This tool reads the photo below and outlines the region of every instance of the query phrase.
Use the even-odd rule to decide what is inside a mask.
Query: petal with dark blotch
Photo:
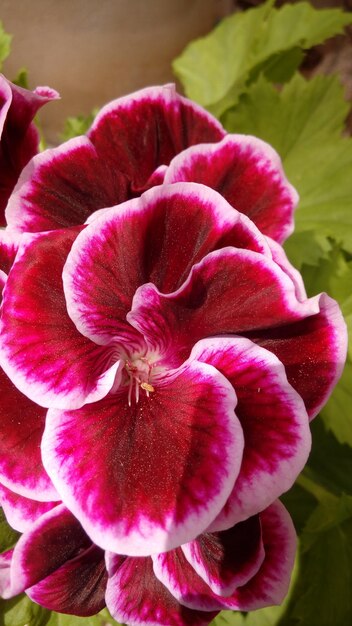
[[[15,387],[3,370],[0,369],[0,385],[2,393],[0,408],[1,433],[0,442],[0,481],[10,489],[23,496],[43,501],[59,499],[53,484],[42,466],[40,445],[44,429],[46,410],[30,400]]]
[[[104,552],[96,546],[92,545],[74,558],[69,560],[51,574],[33,586],[26,590],[27,595],[35,602],[52,611],[84,617],[95,615],[105,607],[105,594],[107,582],[107,574],[104,559]]]
[[[23,171],[7,206],[6,215],[10,230],[18,232],[36,232],[80,225],[96,210],[118,204],[128,199],[126,179],[119,171],[111,169],[105,159],[101,159],[89,139],[83,136],[74,138],[56,148],[48,149],[34,157]]]
[[[177,94],[174,85],[166,85],[161,87],[149,87],[113,101],[105,106],[97,116],[88,134],[96,148],[100,158],[106,161],[110,168],[114,171],[122,172],[130,182],[131,192],[139,192],[148,186],[148,181],[157,168],[163,165],[167,165],[176,154],[194,144],[218,141],[223,138],[225,131],[217,120],[199,106]]]
[[[32,235],[23,235],[21,247],[6,283],[6,288],[4,292],[2,318],[1,365],[19,389],[30,398],[42,406],[53,406],[59,408],[75,408],[89,401],[94,401],[106,395],[113,385],[119,364],[114,358],[111,349],[104,349],[82,336],[67,315],[66,306],[62,285],[62,269],[71,246],[79,230],[75,228]]]
[[[22,535],[15,546],[12,559],[11,572],[12,588],[19,593],[39,582],[55,572],[69,561],[91,547],[92,543],[83,530],[80,524],[67,509],[64,505],[60,504],[37,519],[29,530]]]
[[[129,557],[124,560],[119,556],[107,553],[108,567],[110,573],[107,586],[106,599],[107,606],[112,616],[120,623],[127,623],[131,626],[154,626],[158,624],[166,624],[170,626],[207,626],[217,614],[213,612],[194,611],[182,605],[172,596],[164,585],[154,576],[152,560],[148,557],[135,558]]]
[[[222,532],[204,533],[192,542],[182,545],[181,548],[188,561],[197,573],[209,586],[214,593],[224,596],[230,596],[237,587],[247,583],[259,569],[264,559],[265,554],[262,542],[261,526],[258,515],[252,517]]]
[[[187,561],[181,548],[166,553],[153,556],[155,574],[169,590],[178,601],[191,608],[202,610],[215,610],[228,609],[246,611],[253,610],[276,604],[280,604],[287,593],[294,561],[296,546],[296,535],[291,518],[281,503],[277,501],[259,515],[265,556],[261,566],[245,585],[238,587],[231,595],[226,597],[215,594]],[[250,522],[248,520],[242,523],[244,527]]]
[[[222,530],[264,509],[279,496],[290,488],[307,461],[311,445],[311,437],[308,417],[302,399],[288,382],[283,364],[270,352],[261,348],[246,338],[219,338],[204,339],[193,347],[190,359],[196,359],[210,364],[219,370],[232,384],[238,398],[236,413],[243,428],[245,443],[243,459],[240,472],[231,495],[223,510],[210,527],[210,530]]]
[[[0,504],[10,525],[16,530],[22,533],[30,529],[35,521],[45,513],[57,506],[58,502],[42,502],[21,496],[0,484]]]
[[[254,577],[245,585],[238,588],[231,598],[225,598],[225,608],[244,611],[249,611],[277,604],[281,604],[287,594],[294,562],[296,549],[296,533],[291,519],[287,511],[280,501],[277,501],[260,514],[265,557],[262,566]]]
[[[68,257],[63,274],[64,286],[69,314],[80,332],[100,344],[106,343],[131,331],[126,323],[126,315],[130,309],[135,290],[143,283],[152,282],[163,292],[174,291],[186,280],[193,265],[214,249],[230,246],[252,249],[271,259],[271,254],[265,239],[248,218],[233,210],[221,196],[212,190],[201,185],[189,183],[163,186],[148,191],[139,198],[99,214],[77,238]]]
[[[205,529],[221,510],[231,491],[240,469],[243,447],[242,431],[234,412],[236,398],[231,384],[211,366],[193,361],[170,374],[153,380],[153,389],[147,395],[142,387],[139,391],[139,403],[133,396],[129,407],[128,400],[128,386],[94,404],[87,405],[76,411],[49,411],[42,446],[43,463],[65,503],[79,520],[93,541],[102,548],[134,556],[142,556],[169,549],[191,540]]]
[[[197,340],[215,335],[245,334],[256,329],[268,329],[312,315],[318,311],[318,304],[315,298],[301,302],[297,300],[294,282],[269,258],[249,250],[241,250],[229,247],[209,253],[201,262],[193,266],[189,278],[175,293],[163,294],[152,284],[143,285],[137,290],[133,300],[131,312],[127,316],[127,320],[144,335],[146,342],[153,349],[170,344],[181,362],[188,357],[191,349]]]
[[[293,232],[293,212],[298,201],[298,194],[286,179],[279,156],[271,146],[258,138],[247,135],[228,135],[219,143],[194,146],[176,156],[171,163],[166,174],[165,183],[193,181],[207,185],[220,192],[233,207],[249,216],[263,233],[282,243]]]
[[[280,328],[252,334],[252,340],[274,353],[284,365],[289,382],[303,399],[310,419],[315,417],[327,400],[342,373],[345,361],[347,348],[347,334],[346,325],[337,302],[325,294],[315,297],[318,307],[317,313],[301,321],[285,325]]]

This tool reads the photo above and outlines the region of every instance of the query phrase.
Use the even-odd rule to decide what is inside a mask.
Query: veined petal
[[[231,338],[218,337],[202,340],[194,346],[190,358],[209,363],[226,376],[234,388],[238,399],[236,413],[243,428],[245,444],[241,469],[233,490],[223,510],[210,526],[209,531],[226,529],[264,509],[279,496],[290,488],[307,461],[311,445],[311,437],[308,417],[302,399],[288,382],[283,364],[270,352],[260,348],[250,340],[241,337]]]
[[[46,501],[58,499],[56,491],[42,464],[40,447],[45,421],[46,410],[31,401],[16,388],[7,376],[4,371],[0,369],[0,387],[2,392],[0,408],[1,433],[0,440],[0,480],[5,486],[23,496],[37,500]]]
[[[197,573],[209,586],[213,592],[222,596],[230,596],[236,588],[248,582],[259,569],[265,557],[263,545],[260,521],[258,516],[253,516],[244,522],[239,523],[223,532],[206,532],[190,543],[182,545],[181,548],[187,560]]]
[[[192,347],[197,340],[213,335],[242,334],[259,329],[266,329],[283,325],[287,322],[301,319],[318,312],[318,302],[313,298],[302,303],[297,300],[294,283],[271,259],[249,250],[240,250],[233,248],[226,248],[209,253],[203,260],[193,267],[188,279],[175,293],[163,294],[152,284],[143,285],[137,290],[133,300],[131,312],[127,314],[127,319],[143,336],[152,350],[171,345],[181,362],[188,357]]]
[[[174,85],[166,85],[161,87],[149,87],[113,101],[105,106],[96,117],[88,135],[95,146],[100,157],[106,161],[112,170],[122,172],[130,182],[131,192],[148,187],[148,179],[160,165],[167,165],[176,154],[194,144],[212,141],[219,141],[226,133],[217,120],[199,106],[177,94]]]
[[[41,502],[21,496],[0,484],[0,503],[3,510],[10,525],[16,530],[22,533],[32,528],[34,522],[45,513],[57,506],[58,502]]]
[[[113,206],[128,199],[127,182],[123,174],[109,166],[106,160],[99,157],[94,146],[86,136],[74,138],[55,148],[46,150],[33,158],[23,171],[7,206],[6,215],[10,230],[17,232],[35,232],[74,226],[83,224],[94,211],[106,207]]]
[[[193,181],[207,185],[218,191],[233,207],[249,216],[263,233],[282,243],[293,232],[293,212],[298,201],[298,194],[286,179],[279,156],[269,144],[255,137],[244,135],[227,135],[218,143],[193,146],[177,155],[170,164],[165,177],[165,183]]]
[[[42,406],[53,406],[59,408],[75,408],[87,402],[92,402],[106,395],[113,386],[119,363],[114,361],[111,351],[98,346],[81,335],[67,315],[66,306],[62,285],[62,270],[69,250],[80,228],[23,236],[21,247],[7,281],[4,293],[2,318],[1,365],[19,389],[31,399]]]
[[[194,611],[179,604],[162,583],[154,576],[152,560],[148,557],[137,558],[129,557],[121,561],[121,557],[107,553],[107,559],[110,573],[107,586],[106,601],[109,610],[112,616],[121,623],[127,623],[132,626],[154,626],[158,624],[166,624],[170,626],[207,626],[217,614],[200,611]]]
[[[92,543],[81,527],[79,523],[67,509],[64,505],[60,504],[40,517],[27,532],[22,535],[15,546],[11,566],[11,579],[12,589],[19,593],[39,582],[56,571],[68,561],[75,558],[78,554],[91,547]]]
[[[8,275],[16,256],[18,249],[20,241],[20,236],[12,233],[7,230],[0,229],[0,269]]]
[[[103,551],[96,546],[92,545],[68,561],[44,579],[26,590],[27,595],[35,602],[52,611],[84,617],[95,615],[105,607],[105,595],[107,580]]]
[[[193,265],[212,250],[226,246],[248,248],[272,257],[265,239],[246,217],[233,210],[219,194],[201,185],[189,183],[157,187],[147,192],[141,197],[104,212],[94,219],[77,238],[67,259],[63,274],[64,286],[69,314],[81,333],[100,344],[108,343],[114,338],[128,335],[132,330],[126,322],[126,315],[130,309],[135,290],[142,284],[151,281],[163,292],[174,291],[186,280]]]
[[[127,405],[127,389],[110,395],[100,402],[72,412],[49,411],[42,446],[43,463],[65,503],[79,520],[93,541],[101,547],[122,554],[141,556],[169,549],[193,539],[207,527],[225,504],[240,469],[243,447],[243,435],[234,411],[236,399],[232,386],[222,375],[209,365],[194,362],[187,364],[163,379],[159,378],[148,398],[144,391],[138,402]]]
[[[258,333],[253,333],[252,339],[258,344],[274,353],[284,365],[289,382],[303,399],[310,419],[314,418],[327,400],[333,388],[341,376],[345,361],[348,341],[346,325],[337,302],[325,294],[321,294],[310,300],[315,300],[318,308],[317,313],[301,321],[285,325],[280,328]]]

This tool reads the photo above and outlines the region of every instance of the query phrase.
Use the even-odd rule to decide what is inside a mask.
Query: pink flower
[[[306,462],[310,447],[309,420],[317,414],[341,374],[346,352],[346,329],[338,304],[325,294],[308,299],[299,273],[289,263],[280,245],[292,230],[297,194],[285,178],[278,155],[266,144],[252,137],[225,134],[218,121],[168,87],[147,89],[105,106],[87,135],[37,155],[25,166],[6,208],[8,226],[0,240],[0,266],[3,291],[0,356],[3,397],[1,410],[0,495],[10,523],[24,533],[13,552],[3,556],[3,571],[21,572],[17,589],[4,573],[2,586],[6,594],[25,590],[37,602],[60,611],[85,615],[67,592],[67,582],[76,575],[98,590],[94,606],[100,606],[107,581],[106,602],[115,618],[132,624],[165,623],[166,611],[176,624],[208,623],[221,607],[248,610],[281,601],[287,588],[295,548],[292,525],[277,498],[289,489]],[[57,562],[55,532],[74,526],[73,551]],[[80,540],[94,556],[92,566],[78,559],[88,578],[72,566],[81,553]],[[41,536],[47,537],[39,574],[22,563],[36,562]],[[222,554],[229,568],[222,572],[219,563],[207,561],[211,545]],[[243,554],[238,562],[236,541],[243,542]],[[109,578],[102,568],[104,550]]]
[[[42,447],[43,464],[62,500],[77,518],[96,545],[114,552],[140,556],[171,549],[192,540],[208,528],[225,529],[259,512],[290,487],[307,460],[310,444],[307,410],[313,416],[324,401],[341,370],[343,359],[341,344],[345,330],[338,306],[324,294],[307,300],[284,259],[247,217],[234,210],[218,193],[205,186],[191,183],[177,183],[153,188],[138,198],[97,214],[89,225],[25,236],[6,284],[3,303],[1,361],[4,369],[23,394],[48,409]]]
[[[38,87],[32,92],[17,86],[7,80],[4,76],[0,75],[0,215],[0,225],[5,226],[4,212],[8,199],[23,168],[38,151],[39,137],[38,131],[32,121],[37,112],[44,104],[59,97],[57,92],[47,87]]]

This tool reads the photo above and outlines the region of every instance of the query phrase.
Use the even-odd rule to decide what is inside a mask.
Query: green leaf
[[[23,594],[10,600],[0,600],[0,626],[47,626],[50,615],[50,611],[32,602],[29,597]]]
[[[352,455],[351,448],[345,444],[340,444],[334,434],[326,428],[322,419],[318,417],[311,424],[313,443],[312,450],[308,461],[308,465],[303,472],[317,483],[321,485],[331,493],[339,496],[345,493],[352,496],[352,474],[351,470],[352,462]]]
[[[1,553],[13,547],[20,535],[20,534],[11,528],[7,522],[4,513],[0,507],[0,553]]]
[[[225,19],[208,35],[189,44],[182,54],[174,61],[173,69],[183,85],[187,95],[218,115],[237,102],[238,98],[246,89],[248,84],[259,69],[275,80],[278,72],[281,81],[287,80],[300,63],[302,57],[300,51],[309,48],[342,31],[344,27],[352,22],[352,16],[337,9],[316,10],[307,2],[286,5],[278,9],[271,8],[274,3],[270,0],[261,6],[244,12],[236,13]],[[281,55],[283,60],[282,66],[280,59]]]
[[[340,443],[345,443],[352,447],[352,412],[351,408],[352,400],[352,361],[348,359],[340,380],[335,388],[333,393],[328,402],[322,410],[321,415],[327,428],[332,431]],[[352,459],[349,461],[352,463]]]
[[[18,72],[15,78],[12,82],[17,85],[26,89],[29,89],[28,78],[28,74],[27,69],[23,66]]]
[[[112,626],[119,626],[117,622],[111,617],[107,609],[105,609],[98,614],[94,616],[84,618],[75,616],[52,612],[49,620],[45,626],[105,626],[106,623]]]
[[[301,538],[299,574],[290,605],[290,615],[296,620],[297,626],[345,626],[352,622],[352,598],[351,594],[352,580],[352,497],[344,495],[317,507],[309,519]]]
[[[237,107],[227,113],[224,120],[226,128],[231,132],[254,134],[272,144],[281,156],[288,179],[297,189],[300,195],[300,203],[296,212],[294,241],[287,247],[292,250],[297,246],[296,257],[301,262],[309,262],[320,257],[326,257],[330,237],[338,242],[348,251],[352,253],[352,139],[340,137],[349,107],[343,98],[343,92],[337,77],[318,76],[308,82],[298,75],[279,92],[262,77],[253,85]],[[314,239],[311,250],[307,237],[300,241],[298,237],[301,232],[320,233]]]
[[[61,136],[62,141],[65,141],[74,137],[85,134],[90,127],[99,109],[94,109],[88,116],[84,116],[68,117],[65,122],[64,130]]]
[[[324,235],[316,231],[299,231],[293,233],[285,243],[285,250],[292,264],[299,269],[305,264],[312,266],[317,266],[321,259],[329,259],[329,253],[332,249],[332,245],[329,239]]]
[[[3,61],[7,58],[10,52],[10,51],[12,36],[8,34],[5,32],[1,21],[0,22],[0,69],[1,71]]]

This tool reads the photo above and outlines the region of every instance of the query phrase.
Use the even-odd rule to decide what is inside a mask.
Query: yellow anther
[[[153,392],[155,391],[154,387],[150,384],[146,382],[142,382],[140,386],[141,386],[142,389],[148,392]]]

